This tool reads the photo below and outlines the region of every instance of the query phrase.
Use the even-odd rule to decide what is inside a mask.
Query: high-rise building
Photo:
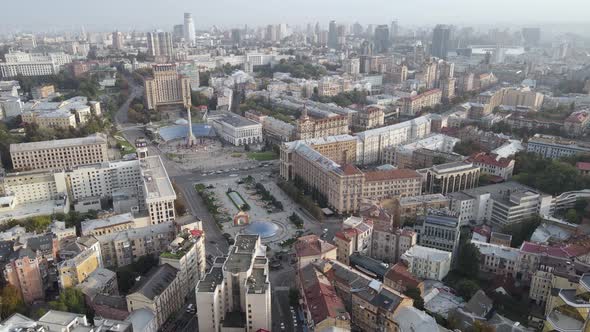
[[[241,29],[232,29],[231,32],[231,36],[232,44],[240,46],[242,37],[242,33]]]
[[[14,252],[8,257],[8,261],[4,266],[3,270],[4,278],[7,283],[15,287],[21,295],[25,303],[30,304],[37,300],[43,300],[45,296],[43,284],[43,277],[41,271],[41,257],[37,256],[30,248],[23,247]]]
[[[522,36],[523,40],[525,46],[536,46],[538,45],[540,41],[541,33],[540,28],[532,28],[528,27],[530,28],[523,28],[521,34],[522,32]]]
[[[269,279],[269,264],[266,255],[266,247],[261,244],[260,236],[240,234],[235,237],[235,244],[231,247],[228,255],[216,258],[211,269],[197,285],[196,290],[196,305],[199,317],[199,331],[205,331],[238,330],[247,332],[271,329],[271,315],[272,311],[271,292],[271,287]]]
[[[192,15],[191,13],[184,13],[184,34],[185,42],[189,44],[194,44],[196,39],[195,28]]]
[[[394,20],[391,22],[390,31],[390,38],[393,42],[397,36],[399,32],[398,23],[396,20]]]
[[[147,32],[148,55],[155,57],[166,57],[170,58],[173,54],[172,41],[171,34],[168,32]]]
[[[329,24],[328,39],[328,47],[333,48],[338,48],[338,35],[336,22],[332,20]]]
[[[123,48],[124,42],[124,37],[122,33],[118,31],[116,31],[112,33],[112,47],[115,49],[119,50]]]
[[[184,25],[182,24],[177,24],[179,25],[174,25],[172,35],[175,42],[177,42],[181,41],[184,37]]]
[[[144,85],[145,87],[145,93],[146,105],[148,109],[156,109],[161,106],[170,105],[182,105],[183,109],[189,107],[191,103],[190,83],[190,79],[179,74],[175,64],[160,64],[153,66],[153,78],[145,79]]]
[[[375,42],[375,50],[379,53],[386,53],[390,45],[389,27],[386,25],[380,25],[376,27],[375,32],[374,38]]]
[[[434,30],[433,33],[431,52],[430,52],[432,56],[439,58],[446,59],[450,46],[451,30],[450,26],[446,25],[437,25]]]

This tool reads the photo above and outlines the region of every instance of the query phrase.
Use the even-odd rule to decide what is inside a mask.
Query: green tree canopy
[[[10,316],[15,313],[26,313],[26,308],[23,299],[18,289],[11,285],[7,285],[0,290],[0,295],[2,299],[2,303],[1,307],[2,311],[0,313],[1,317],[5,318]]]
[[[476,277],[479,272],[479,266],[481,254],[478,248],[474,244],[470,243],[467,243],[461,247],[459,252],[457,270],[462,274],[467,277]]]
[[[420,310],[424,310],[424,301],[418,288],[409,288],[403,293],[407,296],[413,299],[414,303],[414,307]]]

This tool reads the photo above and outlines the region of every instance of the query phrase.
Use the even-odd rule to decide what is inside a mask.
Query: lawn
[[[248,158],[259,161],[266,161],[278,159],[278,155],[272,151],[267,151],[265,152],[250,152],[247,154]]]
[[[135,146],[126,140],[119,132],[117,135],[114,135],[114,139],[115,138],[117,142],[117,146],[120,147],[121,150],[123,154],[128,154],[137,152],[136,151]]]

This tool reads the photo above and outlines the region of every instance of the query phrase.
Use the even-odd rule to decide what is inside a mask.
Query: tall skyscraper
[[[398,35],[399,32],[398,23],[396,20],[394,20],[391,22],[390,31],[390,38],[391,40],[395,40]]]
[[[376,27],[375,32],[374,38],[375,44],[375,49],[377,53],[383,53],[387,52],[390,44],[389,31],[389,27],[386,25],[380,25]]]
[[[195,28],[192,15],[191,13],[184,13],[184,34],[185,42],[190,44],[194,44],[196,39]]]
[[[336,22],[333,20],[329,22],[328,41],[328,47],[333,48],[338,48],[338,35]]]
[[[172,45],[172,40],[170,32],[148,32],[147,34],[148,54],[153,57],[166,57],[171,58],[173,54]]]
[[[522,31],[522,35],[525,46],[535,46],[539,45],[541,32],[539,28],[523,28]]]
[[[119,50],[123,48],[124,40],[122,32],[116,31],[112,33],[112,44],[113,48]]]
[[[231,32],[231,39],[233,44],[239,46],[240,46],[242,39],[242,30],[238,29],[232,29]]]
[[[433,33],[431,52],[429,53],[434,57],[445,59],[447,58],[448,53],[450,46],[451,30],[450,26],[444,25],[437,25],[434,30]]]
[[[174,25],[173,30],[173,37],[174,41],[178,42],[181,41],[184,37],[184,25],[182,24],[178,24],[180,25]]]

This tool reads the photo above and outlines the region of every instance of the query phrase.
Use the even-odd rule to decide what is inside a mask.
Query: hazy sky
[[[0,26],[11,29],[18,27],[38,29],[43,28],[75,28],[84,24],[88,30],[109,28],[129,29],[133,28],[142,29],[157,27],[169,30],[173,24],[181,24],[183,19],[183,11],[192,12],[197,28],[205,28],[214,24],[224,27],[232,27],[247,24],[254,26],[272,23],[282,23],[297,24],[319,21],[324,27],[331,18],[340,22],[387,23],[397,18],[401,25],[421,25],[439,23],[501,23],[518,25],[523,24],[552,22],[567,23],[590,23],[590,0],[353,0],[176,0],[28,0],[12,1],[4,0],[0,14]]]

